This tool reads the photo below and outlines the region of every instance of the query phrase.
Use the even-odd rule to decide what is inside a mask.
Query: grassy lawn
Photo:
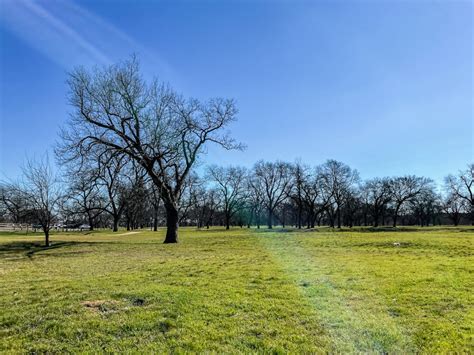
[[[317,352],[473,352],[474,301],[472,294],[474,287],[474,229],[466,228],[407,229],[399,232],[378,232],[363,230],[333,232],[326,229],[311,232],[234,229],[228,231],[217,229],[198,231],[190,228],[181,230],[181,243],[177,245],[162,245],[163,232],[116,233],[96,232],[92,234],[52,234],[52,248],[40,248],[40,235],[0,234],[0,352],[64,352],[68,351],[199,352]]]

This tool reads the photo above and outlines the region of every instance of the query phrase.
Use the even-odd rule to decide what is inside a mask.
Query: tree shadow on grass
[[[72,246],[78,245],[91,244],[86,242],[64,241],[59,241],[57,242],[51,243],[49,247],[44,246],[44,244],[40,242],[15,242],[0,244],[0,258],[10,258],[10,259],[27,257],[32,259],[36,254],[40,252],[64,248],[68,248]],[[84,252],[78,252],[79,254]]]

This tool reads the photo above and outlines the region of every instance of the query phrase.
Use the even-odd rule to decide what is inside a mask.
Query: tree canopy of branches
[[[471,218],[471,222],[474,226],[474,164],[469,164],[466,170],[460,171],[457,176],[449,175],[445,180],[445,187],[448,191],[448,194],[452,196],[454,195],[465,201],[469,207]]]
[[[217,166],[213,166],[209,167],[208,174],[211,180],[216,183],[216,188],[221,197],[222,205],[224,213],[226,230],[230,228],[230,224],[231,218],[238,212],[238,207],[242,205],[246,197],[246,190],[245,188],[247,173],[245,169],[240,167],[233,167],[231,166],[226,168]]]
[[[326,190],[331,192],[331,203],[327,212],[330,214],[331,224],[333,227],[335,218],[337,218],[337,225],[339,229],[341,226],[341,216],[342,208],[346,200],[346,198],[355,184],[359,181],[359,175],[357,171],[352,169],[347,165],[341,162],[334,160],[329,160],[320,167],[322,181],[323,181]]]
[[[290,164],[283,162],[268,162],[260,161],[256,163],[251,180],[251,186],[256,192],[255,194],[261,197],[261,201],[267,210],[268,216],[267,220],[268,228],[272,229],[276,209],[287,197],[290,191],[291,175],[291,171]]]
[[[432,181],[432,180],[426,178],[413,176],[404,176],[400,177],[393,178],[390,184],[391,186],[391,196],[394,202],[393,225],[396,228],[398,215],[401,208],[405,203],[410,201],[417,197],[421,193],[425,190]]]
[[[137,60],[134,58],[117,65],[91,71],[79,68],[70,73],[68,83],[70,89],[69,100],[73,110],[69,124],[62,132],[62,142],[56,151],[63,161],[81,161],[94,151],[109,151],[115,154],[126,156],[142,166],[159,191],[166,210],[167,228],[165,243],[173,243],[178,242],[179,209],[184,186],[193,166],[207,143],[214,143],[227,149],[239,149],[243,146],[237,143],[223,130],[236,118],[237,110],[233,100],[217,98],[204,102],[193,99],[185,99],[168,86],[156,80],[148,83],[142,78]]]
[[[19,180],[2,184],[0,190],[3,203],[9,210],[15,222],[21,221],[28,214],[28,219],[39,225],[43,231],[45,238],[45,246],[50,247],[50,231],[54,223],[57,219],[58,211],[62,196],[62,191],[60,187],[58,178],[50,165],[47,155],[44,159],[32,160],[28,160],[22,170],[22,175]]]

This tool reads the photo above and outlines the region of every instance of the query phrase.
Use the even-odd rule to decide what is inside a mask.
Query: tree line
[[[78,68],[69,74],[69,100],[72,110],[68,124],[62,128],[55,153],[62,174],[56,174],[47,159],[26,162],[21,179],[0,183],[0,219],[18,223],[38,223],[45,235],[45,243],[49,246],[49,233],[52,228],[85,225],[90,229],[109,226],[115,232],[121,226],[131,229],[148,227],[156,231],[160,225],[167,228],[165,243],[177,243],[179,225],[194,225],[203,229],[215,225],[248,227],[252,226],[272,228],[276,225],[309,228],[322,225],[336,227],[362,225],[369,226],[417,224],[421,226],[444,223],[474,223],[474,164],[457,174],[446,177],[443,194],[439,194],[433,181],[428,178],[409,175],[361,180],[358,171],[341,162],[331,159],[318,166],[309,166],[301,162],[259,161],[251,169],[235,166],[209,166],[199,175],[194,167],[210,143],[229,149],[244,149],[224,130],[236,119],[237,109],[234,100],[216,98],[206,101],[184,98],[169,86],[156,80],[149,83],[142,78],[137,59],[133,59],[108,67],[89,70]]]

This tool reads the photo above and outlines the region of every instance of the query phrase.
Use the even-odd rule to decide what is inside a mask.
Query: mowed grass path
[[[103,232],[58,234],[52,236],[53,246],[47,250],[38,246],[43,241],[39,235],[0,234],[0,352],[124,352],[199,352],[203,351],[228,352],[473,352],[474,299],[473,228],[424,229],[395,232],[341,231],[322,230],[310,232],[244,229],[198,231],[183,227],[179,245],[162,245],[163,231],[156,233],[145,231],[133,234]]]

